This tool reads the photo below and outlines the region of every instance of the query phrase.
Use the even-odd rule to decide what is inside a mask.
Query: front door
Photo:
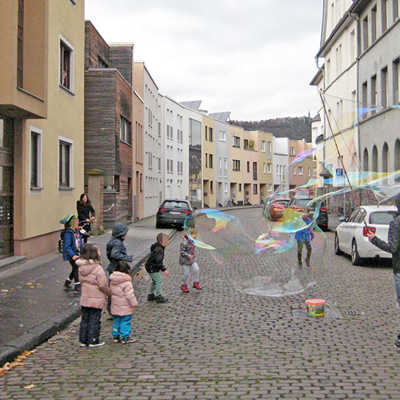
[[[4,258],[13,254],[13,148],[14,126],[13,120],[8,118],[4,118],[0,116],[0,258]]]

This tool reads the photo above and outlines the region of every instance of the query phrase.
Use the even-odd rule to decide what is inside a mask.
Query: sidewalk
[[[50,337],[67,324],[79,316],[79,297],[63,290],[63,284],[70,271],[70,266],[68,262],[63,262],[61,254],[54,253],[46,256],[30,260],[23,264],[14,266],[4,271],[0,271],[0,366],[5,362],[12,359],[24,350],[32,348]],[[135,257],[131,266],[135,267],[146,258],[158,232],[164,232],[170,235],[174,234],[175,230],[155,230],[155,218],[151,217],[131,225],[126,241],[127,251]],[[98,244],[101,250],[103,266],[107,266],[107,261],[105,247],[111,235],[109,231],[103,235],[91,238],[90,242]]]

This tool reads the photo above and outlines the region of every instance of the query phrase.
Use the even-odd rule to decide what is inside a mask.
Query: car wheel
[[[362,261],[359,255],[356,241],[353,238],[351,253],[351,257],[352,265],[359,266],[361,265],[361,261]]]
[[[342,255],[343,253],[340,249],[339,245],[339,241],[337,233],[335,235],[334,247],[336,256],[337,255]]]

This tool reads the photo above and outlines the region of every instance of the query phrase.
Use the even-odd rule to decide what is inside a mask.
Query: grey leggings
[[[199,267],[197,263],[195,262],[191,265],[182,265],[183,269],[183,274],[184,272],[183,279],[183,283],[187,285],[189,277],[191,274],[192,272],[193,276],[193,281],[195,282],[199,282]]]

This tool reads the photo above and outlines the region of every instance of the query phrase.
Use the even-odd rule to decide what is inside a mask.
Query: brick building
[[[130,222],[134,219],[135,169],[135,154],[133,153],[132,116],[133,44],[113,45],[107,44],[90,21],[86,21],[85,40],[85,178],[88,170],[97,169],[104,171],[104,225],[106,229],[118,221]]]

